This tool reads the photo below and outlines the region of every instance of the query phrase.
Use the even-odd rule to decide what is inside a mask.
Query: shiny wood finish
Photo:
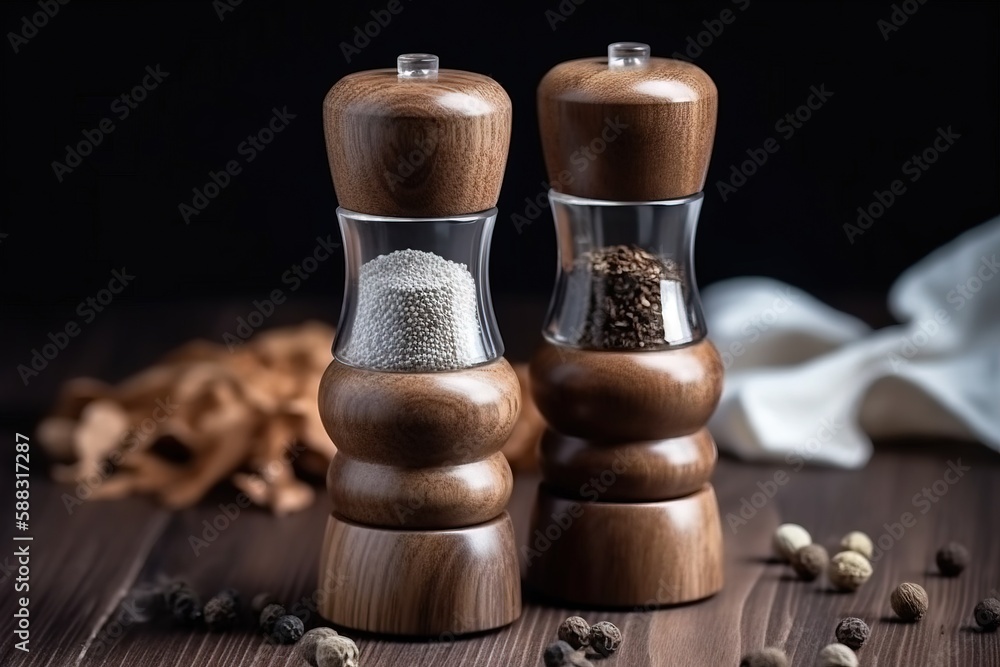
[[[673,438],[693,433],[707,423],[721,396],[723,371],[721,359],[711,342],[705,340],[687,347],[658,351],[598,351],[577,349],[544,342],[538,349],[531,363],[532,390],[540,411],[551,426],[561,433],[596,441],[624,442]]]
[[[725,587],[705,602],[657,609],[641,604],[614,610],[556,604],[530,596],[518,620],[496,632],[403,640],[336,628],[358,642],[363,667],[542,667],[541,653],[566,617],[580,614],[589,621],[608,620],[619,626],[625,638],[617,655],[593,667],[736,667],[744,653],[765,646],[782,646],[795,667],[811,667],[841,618],[856,615],[872,625],[872,637],[859,654],[864,666],[986,667],[1000,664],[1000,634],[976,632],[972,612],[977,602],[1000,589],[1000,531],[990,530],[1000,499],[1000,455],[979,443],[913,439],[878,442],[869,465],[854,471],[809,465],[794,473],[782,463],[747,463],[723,456],[713,480],[723,516]],[[235,491],[223,487],[193,507],[176,512],[136,498],[84,502],[68,514],[65,499],[75,489],[52,482],[35,459],[33,447],[31,487],[31,652],[15,650],[17,594],[0,593],[0,661],[5,667],[106,666],[147,667],[306,667],[295,646],[272,645],[253,626],[217,634],[131,621],[133,588],[170,576],[189,581],[204,598],[227,586],[237,588],[246,600],[267,590],[304,620],[306,628],[329,625],[316,611],[323,595],[316,589],[316,571],[329,513],[323,498],[302,512],[281,517],[247,508],[206,547],[193,550],[188,540],[220,518],[220,505],[235,502]],[[847,531],[859,529],[892,548],[880,550],[873,576],[857,594],[829,594],[827,581],[803,582],[787,566],[771,559],[771,538],[778,525],[788,520],[808,527],[815,541],[833,550]],[[923,585],[932,603],[927,616],[918,623],[897,623],[889,604],[890,591],[905,580]],[[530,545],[529,516],[540,479],[533,473],[517,477],[510,508],[519,554]],[[115,342],[127,340],[132,327],[121,327],[109,309],[112,335],[80,340],[84,353],[106,360],[109,377],[124,361],[113,353]],[[966,545],[973,555],[969,566],[957,579],[938,576],[934,552],[951,539]],[[932,486],[958,460],[970,469],[923,515],[913,508],[912,495]],[[752,515],[745,504],[778,469],[789,472],[788,483]],[[898,542],[885,529],[908,511],[919,519]],[[22,533],[8,520],[0,525],[0,542],[11,546],[11,538]],[[332,596],[342,593],[346,575],[332,581]]]
[[[541,440],[542,467],[546,482],[561,495],[601,501],[650,501],[676,498],[696,492],[709,481],[717,460],[717,447],[706,427],[692,434],[656,441],[634,442],[622,444],[604,444],[560,434],[549,428]]]
[[[561,63],[549,71],[538,86],[538,109],[540,129],[549,181],[557,191],[586,198],[620,201],[654,201],[688,196],[703,190],[715,134],[718,97],[716,86],[708,75],[697,66],[683,61],[652,57],[644,67],[608,68],[607,58],[589,58]]]
[[[381,529],[349,522],[334,515],[329,518],[320,562],[320,590],[324,592],[318,599],[319,613],[335,624],[373,633],[430,637],[439,641],[450,641],[459,635],[502,627],[514,621],[521,613],[521,599],[514,531],[509,515],[505,512],[491,521],[461,530],[399,530]]]
[[[327,485],[334,512],[347,519],[366,524],[391,528],[455,528],[485,522],[498,516],[507,505],[513,486],[513,477],[506,459],[500,451],[482,460],[453,466],[429,468],[407,468],[371,463],[344,456],[336,456],[329,467]]]
[[[654,503],[579,502],[555,496],[542,484],[535,507],[525,560],[528,584],[546,596],[578,605],[649,610],[657,607],[702,599],[719,592],[723,583],[723,558],[721,526],[716,496],[710,484],[684,498]]]
[[[324,99],[324,125],[329,164],[340,206],[367,214],[401,217],[426,217],[458,215],[488,210],[496,205],[506,164],[511,126],[511,101],[501,86],[485,75],[444,69],[433,79],[399,79],[396,69],[381,69],[350,74],[335,84]]]
[[[512,473],[501,450],[513,431],[522,397],[515,371],[503,357],[486,365],[448,372],[396,373],[359,369],[334,360],[322,377],[319,393],[320,415],[338,450],[327,472],[328,490],[332,506],[320,569],[321,613],[330,621],[351,628],[379,633],[429,636],[484,631],[510,623],[520,614],[520,582],[510,520],[504,510],[514,487]]]
[[[429,468],[479,461],[500,450],[514,427],[520,407],[520,391],[516,375],[508,362],[502,359],[478,367],[446,372],[400,373],[366,370],[333,361],[321,380],[319,395],[320,416],[339,452],[359,460],[408,468]]]
[[[552,542],[547,548],[538,548],[528,572],[528,582],[545,596],[578,604],[606,607],[669,605],[703,599],[722,587],[722,546],[718,508],[709,481],[717,460],[717,449],[705,426],[721,395],[723,369],[721,359],[712,344],[707,340],[677,349],[612,352],[576,349],[543,342],[530,364],[533,395],[550,428],[542,439],[542,469],[546,482],[539,490],[529,538]]]

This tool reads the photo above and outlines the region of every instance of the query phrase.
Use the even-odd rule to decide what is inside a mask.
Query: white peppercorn
[[[892,593],[890,597],[890,604],[895,613],[902,619],[908,621],[915,621],[921,619],[926,613],[928,609],[928,597],[924,588],[916,584],[910,583],[902,583]]]
[[[828,571],[828,577],[831,583],[836,589],[844,591],[855,591],[869,579],[873,571],[871,564],[865,557],[855,551],[845,551],[837,554],[831,559]]]
[[[358,667],[359,661],[359,649],[351,639],[340,635],[320,639],[316,645],[316,662],[318,667]]]
[[[868,535],[859,531],[852,531],[845,535],[842,539],[840,543],[841,550],[850,551],[854,551],[862,555],[867,559],[871,559],[874,552],[874,544]]]
[[[858,660],[856,655],[848,646],[838,643],[827,645],[822,649],[817,658],[816,667],[858,667]]]
[[[318,643],[323,640],[331,637],[338,636],[337,630],[327,627],[317,627],[306,632],[299,641],[296,646],[296,652],[307,662],[313,667],[317,667],[317,651]]]
[[[802,547],[812,543],[811,535],[802,526],[790,523],[786,523],[781,525],[777,528],[773,538],[773,546],[775,555],[783,561],[790,561],[795,552]]]
[[[359,270],[356,314],[343,356],[349,363],[366,368],[397,371],[434,371],[464,368],[484,360],[475,280],[465,264],[456,263],[431,252],[407,249],[379,256],[364,263]]]

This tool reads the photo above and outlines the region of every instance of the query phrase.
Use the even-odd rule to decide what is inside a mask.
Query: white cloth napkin
[[[855,318],[835,310],[791,286],[765,278],[738,278],[714,284],[703,291],[703,304],[710,334],[727,367],[722,401],[709,426],[720,448],[749,460],[783,460],[792,465],[819,463],[851,468],[863,466],[872,454],[872,439],[899,436],[938,436],[975,440],[1000,451],[1000,217],[958,237],[905,271],[892,286],[888,299],[891,312],[901,324],[874,331]]]

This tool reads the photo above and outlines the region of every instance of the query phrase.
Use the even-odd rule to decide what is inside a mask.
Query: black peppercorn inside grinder
[[[543,331],[544,341],[531,363],[532,391],[549,427],[542,439],[543,482],[537,498],[526,557],[528,583],[548,596],[577,604],[614,607],[667,605],[700,599],[716,593],[722,587],[722,538],[717,500],[709,481],[718,455],[706,425],[720,398],[723,370],[719,355],[707,338],[694,275],[693,244],[716,124],[717,90],[709,76],[692,63],[651,57],[647,44],[615,43],[606,56],[561,63],[546,74],[538,88],[538,110],[558,247],[557,281]]]

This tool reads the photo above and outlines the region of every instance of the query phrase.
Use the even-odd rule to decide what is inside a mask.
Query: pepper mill
[[[514,427],[520,406],[519,381],[505,358],[487,283],[489,250],[511,130],[511,102],[500,85],[485,75],[438,68],[438,57],[426,54],[400,55],[396,67],[346,75],[324,99],[324,124],[329,163],[340,207],[337,212],[345,246],[346,282],[343,308],[334,346],[334,358],[320,382],[319,405],[323,423],[338,448],[326,479],[332,506],[321,556],[319,610],[331,623],[374,633],[439,637],[493,629],[513,622],[521,612],[520,580],[512,524],[505,509],[513,487],[512,473],[500,449]]]
[[[708,75],[692,63],[652,57],[646,44],[614,43],[605,57],[562,62],[547,73],[538,87],[538,112],[559,254],[556,284],[543,331],[544,339],[530,366],[533,395],[548,425],[541,444],[543,481],[539,488],[525,557],[528,583],[546,596],[587,607],[653,607],[697,600],[715,594],[722,586],[722,535],[717,500],[709,482],[718,454],[706,425],[721,396],[723,366],[715,347],[708,341],[694,276],[693,245],[716,123],[717,89]]]

